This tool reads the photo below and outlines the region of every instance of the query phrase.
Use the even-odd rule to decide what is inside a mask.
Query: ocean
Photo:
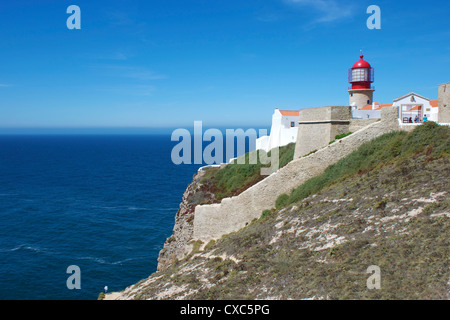
[[[171,150],[178,142],[170,142],[170,135],[0,135],[0,299],[95,299],[106,285],[110,291],[119,291],[147,277],[156,270],[158,253],[162,249],[165,239],[171,235],[175,217],[184,191],[201,165],[174,165],[171,160]],[[68,289],[66,283],[71,274],[67,273],[67,268],[72,265],[79,266],[81,289]]]

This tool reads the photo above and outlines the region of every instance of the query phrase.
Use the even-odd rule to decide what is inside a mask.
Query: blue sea
[[[111,292],[121,290],[147,277],[156,270],[158,253],[162,249],[165,239],[171,235],[175,217],[184,191],[200,165],[174,165],[171,161],[171,151],[176,142],[170,142],[170,135],[0,135],[0,299],[95,299],[106,285]],[[80,267],[81,290],[67,288],[66,281],[72,275],[65,272],[71,264]]]

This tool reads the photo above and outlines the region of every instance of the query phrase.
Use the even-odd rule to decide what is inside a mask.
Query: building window
[[[367,104],[370,104],[370,100],[367,100]]]
[[[290,125],[291,127],[295,127],[295,122],[291,122]]]
[[[423,117],[422,110],[423,112],[422,105],[406,104],[408,105],[402,105],[401,108],[401,119],[403,123],[420,123],[423,121]]]

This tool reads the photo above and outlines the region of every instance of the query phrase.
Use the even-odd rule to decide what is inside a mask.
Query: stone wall
[[[295,151],[294,160],[308,154],[325,146],[330,142],[331,132],[331,126],[330,122],[317,122],[313,123],[301,123],[299,126]]]
[[[352,108],[352,115],[354,119],[380,119],[381,117],[381,115],[380,110],[361,110]]]
[[[319,149],[329,144],[334,138],[337,135],[349,132],[350,119],[352,118],[350,106],[329,106],[327,107],[323,107],[300,110],[300,118],[298,130],[296,146],[294,158],[299,158],[311,152]]]
[[[439,107],[438,116],[438,122],[441,123],[450,123],[450,83],[447,83],[439,85],[438,94],[438,109]]]
[[[338,141],[319,150],[311,155],[293,160],[287,165],[237,196],[223,199],[220,204],[200,205],[195,208],[194,223],[194,238],[206,242],[213,239],[217,239],[224,235],[238,230],[244,227],[254,219],[260,217],[263,210],[273,208],[279,195],[289,192],[309,179],[321,173],[330,165],[335,163],[355,150],[364,143],[369,141],[385,133],[399,129],[397,118],[398,112],[396,107],[382,108],[381,121],[375,122]]]
[[[347,132],[355,132],[364,127],[368,126],[368,125],[373,123],[379,121],[379,118],[376,118],[372,119],[354,119],[350,120],[349,129],[348,127],[349,131]]]

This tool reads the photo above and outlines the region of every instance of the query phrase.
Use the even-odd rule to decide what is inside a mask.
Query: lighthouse
[[[371,86],[374,81],[374,70],[368,62],[363,59],[362,53],[360,56],[360,60],[355,63],[349,70],[348,74],[349,82],[351,86],[348,91],[349,93],[349,102],[350,106],[360,109],[365,106],[373,103],[373,92],[376,90]]]

